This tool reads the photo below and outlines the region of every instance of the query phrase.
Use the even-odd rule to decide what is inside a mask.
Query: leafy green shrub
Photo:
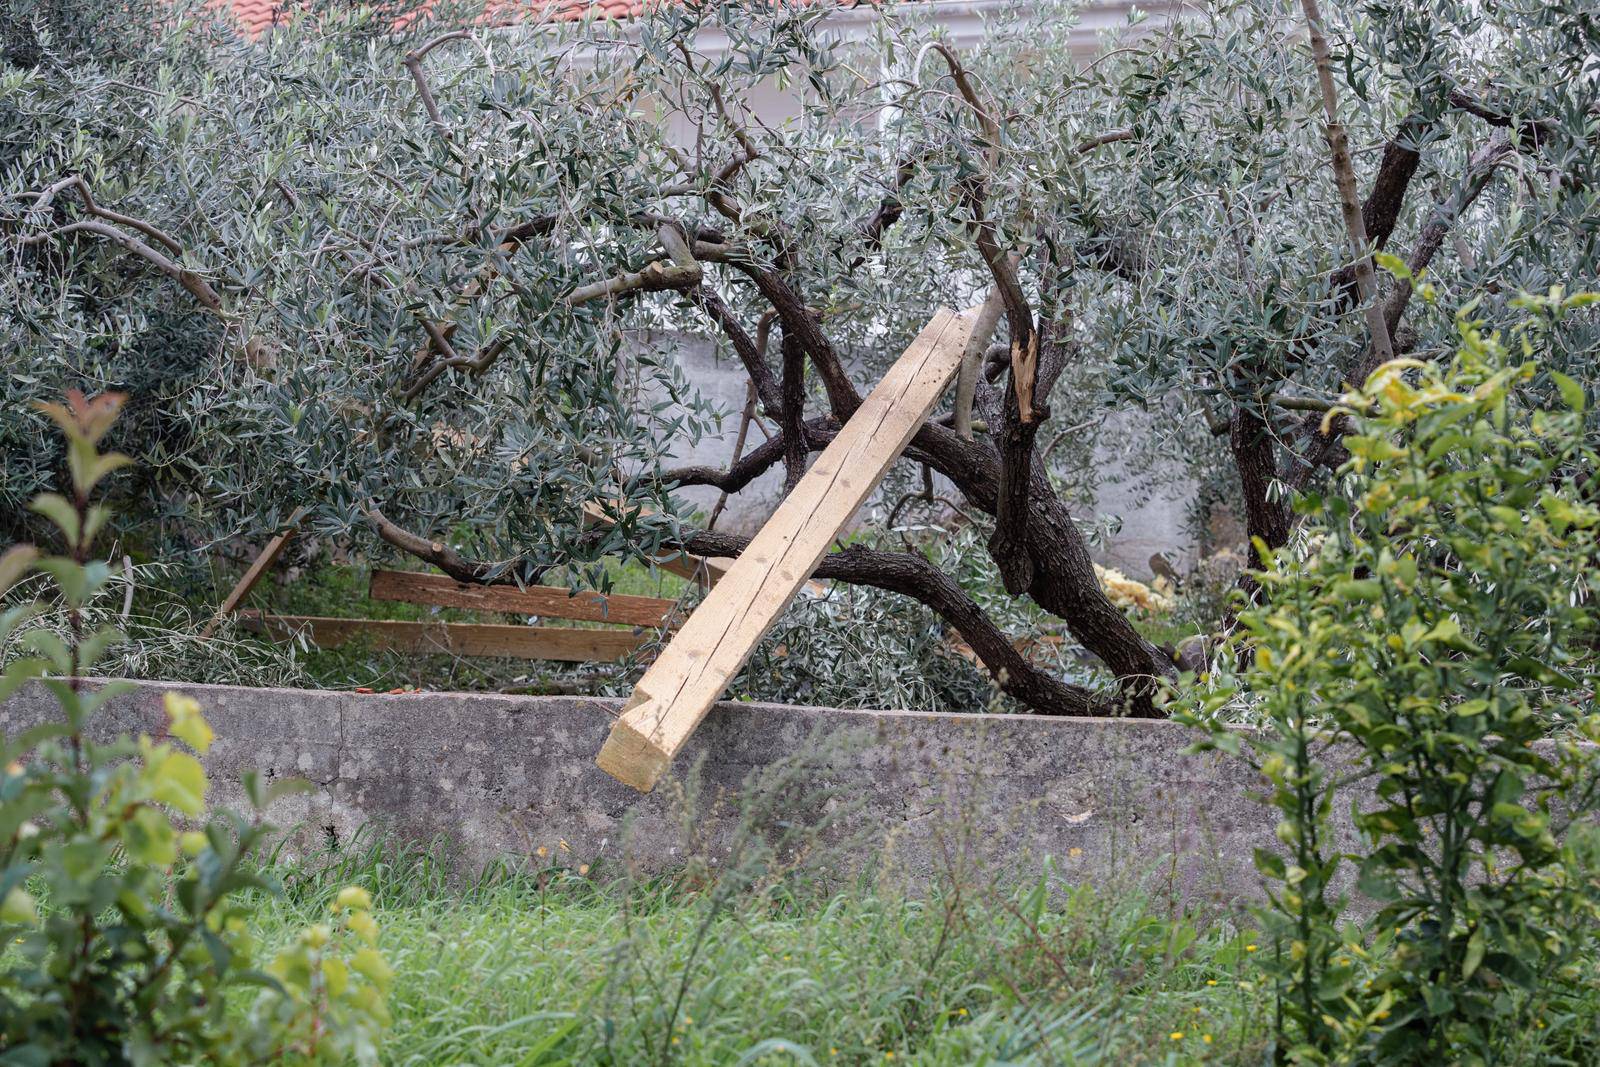
[[[1588,479],[1597,459],[1583,437],[1584,392],[1571,380],[1551,374],[1564,403],[1538,410],[1525,403],[1539,372],[1532,359],[1551,320],[1596,298],[1556,293],[1522,303],[1533,314],[1508,341],[1460,315],[1460,350],[1448,365],[1399,359],[1382,367],[1346,401],[1356,430],[1348,438],[1351,496],[1331,493],[1300,503],[1311,516],[1305,563],[1267,557],[1260,576],[1268,603],[1241,614],[1241,641],[1254,656],[1239,678],[1221,681],[1188,714],[1213,726],[1207,748],[1254,752],[1269,783],[1285,854],[1261,852],[1257,864],[1272,885],[1268,914],[1278,945],[1269,966],[1279,985],[1284,1052],[1292,1062],[1471,1063],[1533,1061],[1544,1008],[1580,989],[1581,953],[1600,914],[1595,750],[1580,740],[1600,738],[1600,716],[1593,714],[1593,606],[1585,575],[1593,570],[1599,514]],[[1331,809],[1357,786],[1353,820],[1369,851],[1357,859],[1360,891],[1380,905],[1368,931],[1339,926],[1343,898],[1332,883],[1342,857],[1328,827]],[[1227,729],[1213,713],[1242,689],[1253,696],[1263,728],[1249,733]]]
[[[337,895],[333,923],[313,925],[275,955],[265,955],[246,926],[256,907],[251,892],[276,888],[253,869],[252,854],[273,829],[260,817],[268,804],[292,786],[246,776],[243,786],[256,811],[249,817],[206,807],[207,778],[197,757],[211,745],[213,732],[193,699],[168,694],[166,735],[96,742],[86,730],[93,713],[121,689],[114,682],[87,692],[79,680],[118,635],[108,627],[88,632],[82,608],[109,577],[106,562],[91,559],[92,544],[108,513],[89,499],[97,483],[129,460],[96,447],[119,413],[122,397],[108,394],[89,401],[74,392],[65,406],[42,406],[66,435],[72,497],[44,493],[32,505],[60,530],[69,552],[41,558],[32,547],[16,546],[0,558],[0,593],[33,567],[53,577],[68,607],[69,635],[34,628],[22,637],[38,656],[13,662],[0,678],[0,701],[35,674],[59,701],[63,718],[0,739],[0,991],[0,1059],[19,1064],[257,1063],[295,1055],[311,1062],[376,1062],[376,1041],[386,1021],[384,994],[390,978],[365,890],[352,887]],[[26,621],[30,608],[18,605],[0,616],[0,638]]]

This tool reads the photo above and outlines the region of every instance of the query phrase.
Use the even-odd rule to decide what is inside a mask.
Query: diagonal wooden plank
[[[568,589],[548,586],[480,585],[460,582],[445,576],[411,572],[373,571],[368,592],[371,599],[474,610],[537,615],[543,617],[657,627],[669,621],[678,608],[675,600],[627,595],[604,596],[593,592],[571,593]]]
[[[264,574],[268,572],[284,549],[297,532],[308,511],[306,507],[298,507],[285,523],[285,528],[269,541],[229,593],[212,618],[200,632],[200,638],[205,639],[211,637],[224,618],[236,611]]]
[[[636,686],[596,760],[601,769],[634,788],[648,792],[775,620],[785,610],[833,542],[925,420],[956,371],[976,317],[976,308],[960,314],[942,308],[901,356],[676,635]]]
[[[241,615],[242,627],[275,640],[287,640],[302,632],[318,648],[338,648],[355,639],[366,638],[375,648],[416,653],[446,653],[464,656],[503,657],[572,662],[608,662],[618,660],[642,647],[654,635],[617,630],[395,620],[356,619],[312,616],[266,615],[252,612]]]

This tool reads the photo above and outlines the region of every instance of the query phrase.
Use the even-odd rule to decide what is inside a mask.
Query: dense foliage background
[[[704,293],[753,336],[769,302],[737,260],[702,254],[700,290],[636,288],[581,302],[573,294],[640,271],[659,256],[660,223],[785,272],[858,382],[868,385],[938,305],[980,301],[989,283],[970,203],[976,174],[992,235],[1018,255],[1020,284],[1066,351],[1042,436],[1053,481],[1082,535],[1116,521],[1090,508],[1106,449],[1131,452],[1132,467],[1200,475],[1196,528],[1218,504],[1257,531],[1287,531],[1290,489],[1317,477],[1315,423],[1367,357],[1367,330],[1356,312],[1316,83],[1297,6],[1220,0],[1166,25],[1133,27],[1087,66],[1068,49],[1072,4],[1020,3],[963,62],[997,121],[993,132],[969,103],[916,4],[886,7],[867,43],[839,44],[824,7],[671,5],[633,24],[486,25],[467,7],[397,21],[399,9],[317,4],[259,41],[242,40],[200,7],[130,4],[101,19],[64,3],[17,9],[0,78],[0,452],[0,537],[29,533],[22,506],[60,463],[28,401],[116,387],[133,397],[116,445],[138,457],[121,534],[136,556],[173,566],[165,580],[198,583],[302,504],[325,551],[374,552],[366,509],[505,572],[605,585],[604,555],[646,556],[693,518],[671,500],[670,447],[735,416],[704,403],[670,360],[641,356],[640,330],[728,339]],[[1426,359],[1449,349],[1451,309],[1470,300],[1493,329],[1517,292],[1596,281],[1596,20],[1583,3],[1338,3],[1325,16],[1372,242],[1426,266],[1441,299],[1398,315],[1397,347]],[[983,547],[989,516],[928,501],[899,523],[1008,628],[1039,625],[1039,609],[1004,596]],[[1596,317],[1572,314],[1546,337],[1543,365],[1594,388]],[[647,505],[663,517],[597,537],[579,521],[585,501],[616,497]],[[757,122],[740,100],[772,83],[794,94],[796,115],[781,125]],[[1112,412],[1144,412],[1148,435],[1100,439]],[[892,474],[879,515],[920,480],[909,461]],[[699,33],[712,24],[728,36],[726,51],[699,51]],[[1388,279],[1377,297],[1392,309],[1410,286]],[[826,405],[814,372],[804,382],[813,412]]]

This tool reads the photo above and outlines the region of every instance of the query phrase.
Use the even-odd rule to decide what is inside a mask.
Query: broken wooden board
[[[370,599],[482,611],[537,615],[542,617],[656,627],[667,624],[679,610],[675,600],[627,595],[604,596],[593,592],[571,593],[568,589],[548,586],[482,585],[459,582],[446,576],[413,572],[373,571],[368,593]]]
[[[241,615],[241,627],[278,641],[289,640],[302,633],[318,648],[338,648],[353,640],[366,639],[376,649],[424,654],[449,654],[471,657],[499,657],[570,662],[613,662],[633,653],[650,641],[653,634],[614,630],[439,622],[357,619],[310,616],[267,615],[252,612]]]
[[[725,574],[733,561],[726,557],[703,557],[685,552],[667,552],[653,558],[651,562],[660,569],[708,587],[715,585]],[[615,525],[621,502],[613,500],[592,500],[584,503],[582,511],[585,519],[607,526]],[[636,513],[642,517],[654,514],[650,509],[640,507]]]
[[[308,512],[307,508],[301,507],[296,509],[286,522],[284,529],[269,541],[229,593],[212,618],[201,631],[199,636],[203,639],[211,637],[224,618],[235,612],[263,575],[270,570],[283,550],[296,534],[299,526]]]
[[[785,610],[840,533],[926,419],[957,370],[977,309],[962,313],[941,309],[901,356],[687,621],[636,686],[598,756],[597,766],[626,784],[647,793],[776,620]]]

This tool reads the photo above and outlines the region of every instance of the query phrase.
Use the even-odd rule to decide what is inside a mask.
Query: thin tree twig
[[[471,38],[468,30],[456,30],[441,34],[419,47],[406,53],[402,61],[414,82],[421,102],[435,131],[445,141],[451,140],[451,133],[445,123],[422,68],[422,61],[433,49],[449,41]]]
[[[742,457],[750,425],[753,420],[758,396],[755,381],[747,379],[747,395],[735,441],[730,462],[736,466]],[[722,489],[707,519],[707,531],[714,530],[717,521],[725,507],[730,495],[728,489]]]

